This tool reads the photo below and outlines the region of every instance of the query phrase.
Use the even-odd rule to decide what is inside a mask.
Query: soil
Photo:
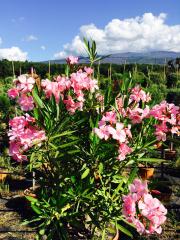
[[[0,240],[34,240],[35,238],[35,230],[31,227],[22,225],[22,224],[24,220],[29,218],[32,213],[32,211],[31,210],[27,208],[27,202],[23,194],[24,190],[32,184],[23,178],[20,179],[9,179],[7,182],[9,187],[9,191],[4,191],[0,192]]]

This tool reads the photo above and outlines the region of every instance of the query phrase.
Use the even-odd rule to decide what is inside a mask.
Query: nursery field
[[[96,42],[84,40],[89,59],[87,66],[78,63],[78,58],[72,56],[67,57],[67,65],[27,63],[0,61],[0,203],[0,239],[9,240],[38,239],[47,240],[90,239],[104,240],[137,239],[167,240],[180,239],[180,151],[179,144],[180,134],[179,130],[180,116],[179,108],[180,100],[180,64],[178,59],[170,62],[163,66],[128,64],[124,65],[98,64],[100,59],[96,53]]]

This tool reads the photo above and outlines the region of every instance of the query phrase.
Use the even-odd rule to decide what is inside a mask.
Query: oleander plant
[[[36,193],[36,197],[27,197],[35,214],[32,220],[37,226],[37,239],[47,239],[51,240],[62,239],[79,239],[119,239],[123,233],[132,238],[136,231],[141,235],[161,234],[164,223],[166,219],[167,210],[157,198],[153,198],[148,188],[148,182],[140,179],[137,170],[139,163],[155,161],[149,156],[158,143],[164,141],[173,134],[179,134],[179,107],[164,101],[157,105],[152,106],[151,95],[133,81],[131,74],[127,77],[120,80],[118,88],[114,89],[111,79],[101,88],[101,78],[95,79],[96,74],[93,67],[96,62],[100,60],[97,54],[95,42],[84,40],[90,63],[87,67],[78,64],[78,57],[68,56],[65,73],[39,81],[31,75],[21,75],[14,80],[14,87],[8,90],[8,97],[17,104],[16,115],[9,122],[9,155],[17,162],[25,162],[31,170],[38,172]]]

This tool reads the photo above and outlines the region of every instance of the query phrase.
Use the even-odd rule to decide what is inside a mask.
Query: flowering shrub
[[[137,175],[137,166],[140,161],[151,161],[146,159],[149,153],[154,147],[156,141],[164,141],[167,134],[178,133],[178,121],[179,107],[163,102],[159,105],[151,106],[151,95],[130,79],[124,78],[121,82],[120,89],[114,93],[111,80],[105,89],[99,89],[99,80],[94,79],[95,74],[92,63],[98,61],[95,42],[91,43],[85,40],[85,43],[90,60],[90,67],[80,67],[76,66],[78,59],[72,56],[68,57],[65,74],[55,76],[51,79],[45,79],[38,82],[30,75],[21,75],[14,81],[15,87],[8,91],[9,97],[18,103],[17,114],[9,123],[9,137],[10,143],[9,152],[13,159],[20,162],[29,160],[32,169],[38,170],[40,176],[39,183],[39,191],[36,199],[29,197],[32,207],[37,214],[37,219],[39,235],[47,235],[48,239],[72,239],[71,230],[73,228],[73,237],[77,230],[86,232],[89,239],[101,235],[103,240],[108,233],[109,225],[113,226],[115,230],[114,234],[119,230],[128,236],[133,237],[129,229],[133,224],[126,225],[130,222],[134,224],[140,234],[151,234],[155,232],[161,233],[161,226],[165,220],[166,211],[158,200],[152,198],[147,189],[147,183],[136,180],[131,184],[133,180]],[[133,168],[127,176],[124,172],[127,166]],[[129,184],[131,192],[126,196]],[[76,226],[82,226],[81,230]]]
[[[156,197],[154,199],[150,193],[148,193],[147,181],[142,182],[138,179],[135,179],[131,185],[129,187],[130,193],[127,195],[123,197],[123,214],[129,222],[133,223],[136,227],[137,231],[141,234],[152,234],[156,232],[156,233],[160,234],[162,231],[161,225],[166,221],[166,218],[167,210]]]

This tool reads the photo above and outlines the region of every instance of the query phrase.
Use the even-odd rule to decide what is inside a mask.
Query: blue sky
[[[25,53],[26,57],[30,60],[37,61],[51,59],[65,56],[70,53],[75,54],[80,54],[81,43],[80,40],[83,35],[95,37],[99,46],[99,50],[101,54],[109,52],[133,50],[138,51],[149,49],[157,49],[162,47],[162,50],[179,50],[178,45],[180,43],[175,37],[175,35],[180,36],[180,1],[178,0],[116,0],[93,0],[89,1],[81,0],[71,0],[67,1],[55,0],[33,0],[29,1],[17,0],[0,0],[0,7],[1,11],[0,18],[0,56],[14,51],[15,56],[17,49],[12,49],[12,47],[17,47],[19,51],[17,54]],[[146,29],[144,30],[144,21],[147,25],[147,19],[149,19],[149,35],[157,23],[157,33],[153,32],[154,36],[151,42],[147,43]],[[158,37],[158,31],[162,36],[167,28],[169,42],[166,44],[163,39],[166,39],[165,35],[163,35],[162,44]],[[140,31],[146,31],[142,36],[129,36],[130,32],[135,31],[137,27]],[[132,18],[130,26],[124,25],[123,21],[128,18]],[[137,37],[142,47],[136,50],[137,41]],[[112,44],[118,45],[115,48],[105,47]],[[139,20],[135,19],[138,15],[141,19]],[[167,16],[159,15],[164,12]],[[87,26],[80,30],[80,26]],[[131,45],[127,44],[131,38]],[[64,49],[62,46],[69,43]],[[144,15],[146,13],[151,13],[151,15]],[[120,35],[115,36],[116,31]],[[173,47],[170,49],[170,41]],[[118,19],[118,21],[111,21],[114,19]],[[133,28],[138,23],[134,31]],[[112,33],[113,39],[110,38]],[[92,29],[89,34],[89,29]],[[123,32],[118,32],[124,29]]]

